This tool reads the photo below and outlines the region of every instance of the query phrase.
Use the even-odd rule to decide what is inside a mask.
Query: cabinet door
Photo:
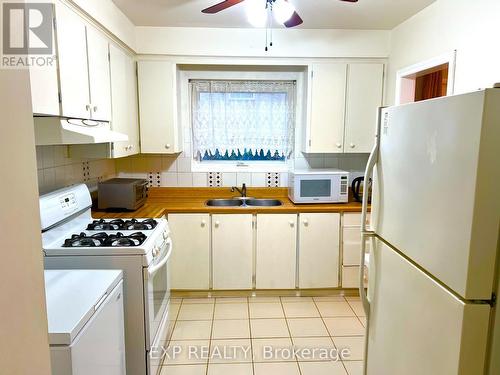
[[[176,65],[170,62],[164,61],[138,61],[139,106],[141,147],[141,153],[176,153],[182,151],[180,134],[177,125],[176,82]]]
[[[338,287],[339,281],[339,246],[340,214],[336,213],[313,213],[309,214],[299,214],[299,288],[325,288]]]
[[[81,118],[90,118],[90,112],[89,82],[87,58],[86,27],[82,19],[65,5],[58,3],[56,5],[56,26],[59,70],[59,74],[61,93],[62,116]]]
[[[332,63],[314,64],[312,67],[312,74],[310,100],[310,108],[309,129],[306,150],[311,153],[342,153],[344,141],[344,124],[345,104],[346,82],[347,64]]]
[[[170,214],[168,218],[173,244],[173,250],[170,262],[171,288],[185,290],[209,290],[210,251],[210,218],[208,214]]]
[[[256,289],[295,289],[296,261],[297,215],[291,214],[263,214],[257,216],[256,258]]]
[[[382,106],[383,78],[384,64],[367,64],[349,64],[348,72],[348,76],[345,131],[345,137],[344,152],[349,153],[370,153],[374,143],[376,128],[376,116],[378,107]]]
[[[113,145],[113,157],[118,158],[139,153],[139,134],[137,104],[136,77],[135,60],[122,49],[112,44],[110,46],[110,66],[111,82],[112,104],[112,115],[111,126],[112,130],[129,135],[129,141],[115,142]]]
[[[213,288],[225,290],[234,289],[252,289],[253,253],[253,217],[249,214],[230,214],[226,215],[212,215],[213,267]]]
[[[91,27],[87,27],[88,64],[89,73],[91,112],[91,118],[95,120],[109,121],[111,118],[111,100],[110,77],[109,54],[109,42],[96,30]]]

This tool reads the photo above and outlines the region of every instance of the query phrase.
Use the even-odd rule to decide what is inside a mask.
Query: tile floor
[[[331,296],[333,297],[260,297],[238,298],[195,298],[173,299],[170,312],[172,331],[170,341],[164,344],[167,355],[160,375],[358,375],[362,374],[365,317],[359,297]],[[335,355],[342,358],[335,360]]]

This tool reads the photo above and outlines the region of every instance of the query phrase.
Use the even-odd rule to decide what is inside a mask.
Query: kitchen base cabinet
[[[357,288],[359,285],[359,272],[361,261],[361,243],[362,239],[361,232],[361,213],[343,213],[342,242],[342,282],[341,286],[344,288]],[[370,241],[366,240],[366,253],[370,254]],[[367,283],[367,272],[365,272],[365,287]],[[369,223],[370,215],[367,215],[367,226]]]
[[[210,271],[210,218],[209,214],[170,214],[168,218],[172,239],[174,245],[170,263],[171,288],[179,290],[205,290],[209,289]]]
[[[297,234],[296,229],[297,215],[293,214],[258,214],[257,219],[256,244],[256,289],[295,289],[296,276],[296,246]]]
[[[299,215],[299,288],[333,288],[339,286],[339,250],[340,214],[336,213],[308,213]]]
[[[212,215],[212,243],[213,265],[213,288],[221,290],[240,289],[252,289],[253,264],[253,216],[250,214],[232,214],[222,215]]]
[[[356,266],[342,266],[342,288],[359,288],[359,277],[360,265]],[[368,283],[368,273],[365,268],[364,279],[364,286],[367,287]]]

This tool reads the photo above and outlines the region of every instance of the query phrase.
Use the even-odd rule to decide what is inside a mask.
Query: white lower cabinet
[[[340,222],[340,214],[336,213],[314,213],[308,214],[299,214],[299,288],[331,288],[339,286],[339,244]]]
[[[294,289],[296,282],[296,261],[297,239],[297,214],[258,214],[257,219],[256,242],[256,289]]]
[[[344,288],[359,288],[359,273],[361,261],[361,243],[362,239],[361,234],[361,213],[343,213],[342,242],[342,282],[341,286]],[[366,241],[366,253],[370,254],[370,242]],[[367,272],[365,272],[365,287],[367,284]],[[367,224],[369,224],[369,214],[367,217]]]
[[[210,272],[210,218],[208,214],[169,214],[168,219],[174,246],[170,263],[171,288],[181,290],[205,290],[209,289]]]
[[[253,263],[253,216],[250,214],[218,214],[212,216],[212,243],[213,265],[213,288],[222,290],[239,289],[252,289]]]

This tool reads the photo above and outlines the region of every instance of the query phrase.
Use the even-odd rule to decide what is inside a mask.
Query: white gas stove
[[[141,375],[156,374],[160,363],[159,359],[150,357],[149,352],[166,339],[168,332],[168,304],[170,295],[168,281],[168,262],[173,247],[167,220],[163,218],[154,219],[148,218],[135,219],[129,218],[106,219],[94,220],[91,215],[91,198],[87,186],[82,184],[59,190],[40,197],[40,212],[42,227],[42,239],[46,269],[120,269],[124,271],[125,330],[127,373]]]

